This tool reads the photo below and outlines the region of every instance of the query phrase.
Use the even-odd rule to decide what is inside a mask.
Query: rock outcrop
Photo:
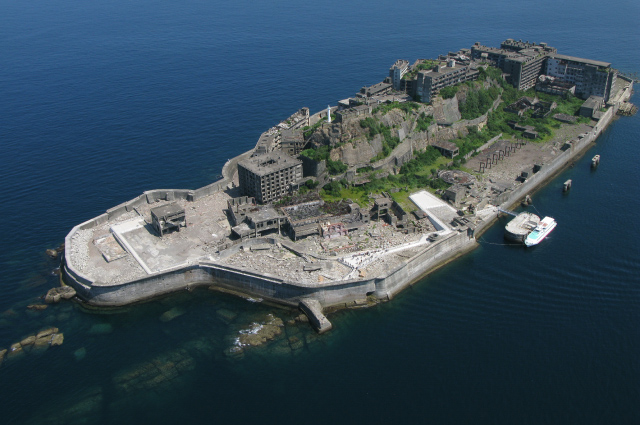
[[[63,299],[67,300],[72,298],[76,295],[76,291],[72,288],[68,286],[60,286],[62,287],[57,287],[50,289],[47,293],[45,297],[45,302],[49,304],[57,303]]]

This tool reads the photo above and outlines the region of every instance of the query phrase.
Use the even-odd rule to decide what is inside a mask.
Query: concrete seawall
[[[222,265],[212,261],[202,261],[116,285],[93,281],[74,268],[70,261],[63,260],[63,279],[65,283],[75,288],[79,296],[89,304],[99,306],[119,306],[147,300],[162,295],[201,286],[207,286],[260,298],[291,307],[298,307],[304,302],[309,315],[320,308],[347,305],[373,295],[379,299],[386,300],[392,299],[395,295],[437,267],[469,251],[477,246],[476,238],[497,219],[497,213],[478,223],[471,238],[466,232],[452,232],[435,242],[428,244],[416,254],[385,274],[366,278],[308,284],[283,280],[279,277],[256,273],[242,268]],[[103,214],[74,227],[65,239],[65,258],[69,258],[73,236],[77,231],[101,225],[126,213],[145,203],[153,203],[159,200],[183,199],[191,201],[226,189],[238,161],[250,155],[250,151],[228,161],[223,168],[223,179],[197,190],[164,189],[148,191],[136,198],[108,210]],[[499,198],[500,206],[509,207],[528,194],[540,187],[586,150],[612,121],[618,108],[617,102],[609,108],[592,130],[579,139],[515,190],[505,193]],[[245,241],[230,249],[235,250],[258,243],[278,243],[274,238],[259,238]],[[317,313],[312,320],[324,330],[328,325]],[[620,99],[624,100],[630,98],[632,85]]]

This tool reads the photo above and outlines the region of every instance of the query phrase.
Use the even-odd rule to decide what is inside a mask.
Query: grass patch
[[[417,210],[416,206],[409,198],[410,194],[414,193],[415,191],[400,190],[400,191],[394,193],[390,193],[390,196],[408,213]]]

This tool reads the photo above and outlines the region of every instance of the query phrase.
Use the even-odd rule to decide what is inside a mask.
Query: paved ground
[[[551,141],[545,143],[541,143],[533,141],[528,141],[523,147],[519,148],[508,156],[494,164],[490,168],[479,174],[479,178],[508,187],[514,185],[517,181],[518,177],[523,170],[537,163],[542,164],[551,161],[560,151],[565,142],[591,130],[592,126],[585,124],[580,124],[568,125],[563,126],[555,132],[554,137]],[[480,162],[488,155],[492,153],[499,147],[497,143],[478,155],[468,160],[465,166],[475,172],[479,172],[480,168]]]

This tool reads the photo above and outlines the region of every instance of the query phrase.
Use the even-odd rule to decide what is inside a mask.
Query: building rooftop
[[[297,165],[302,165],[301,161],[282,152],[277,152],[272,152],[252,157],[239,162],[238,165],[243,167],[256,175],[262,176]]]
[[[458,148],[456,144],[452,142],[448,141],[439,141],[435,143],[434,142],[433,146],[436,147],[452,151],[454,151]]]
[[[559,60],[564,60],[578,62],[592,65],[600,67],[610,67],[611,63],[600,61],[588,59],[581,58],[572,56],[558,54],[554,54],[550,56]]]
[[[443,65],[438,67],[438,71],[432,70],[422,71],[418,72],[424,76],[428,76],[435,79],[445,76],[448,74],[459,71],[468,67],[465,65],[460,65],[456,63],[454,66],[447,66]]]
[[[596,96],[592,95],[583,103],[582,107],[594,109],[597,108],[604,103],[604,98],[600,96]]]
[[[184,214],[185,211],[184,208],[176,203],[171,203],[173,204],[169,204],[154,208],[150,209],[151,214],[157,217],[164,217],[171,216],[177,214]]]
[[[271,220],[275,220],[279,218],[284,220],[285,216],[279,213],[276,209],[270,206],[264,206],[260,207],[256,207],[254,212],[253,210],[246,215],[251,221],[255,223],[260,222]]]

